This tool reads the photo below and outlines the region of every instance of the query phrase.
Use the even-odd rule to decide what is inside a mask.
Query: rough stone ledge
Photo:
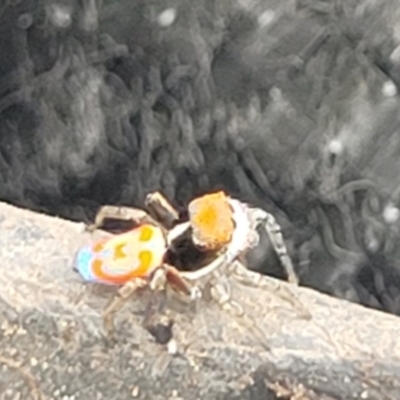
[[[141,326],[144,304],[143,300],[132,301],[117,317],[117,342],[111,345],[105,341],[100,313],[113,290],[83,284],[71,268],[74,253],[89,237],[79,224],[31,212],[0,203],[0,312],[0,392],[3,399],[130,399],[275,399],[279,398],[312,399],[398,399],[400,388],[400,324],[399,318],[326,296],[305,288],[290,288],[313,315],[309,321],[299,317],[290,304],[286,304],[270,291],[247,287],[232,281],[234,298],[246,309],[247,319],[235,317],[212,303],[204,303],[195,310],[175,312],[174,334],[180,350],[176,356],[169,355],[164,347],[155,343],[151,335]],[[265,277],[265,283],[273,287],[277,281]],[[257,322],[258,330],[248,324],[249,320]]]

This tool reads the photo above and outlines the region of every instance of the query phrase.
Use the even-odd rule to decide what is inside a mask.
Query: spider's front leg
[[[275,251],[278,256],[281,263],[286,273],[289,282],[297,285],[300,282],[295,271],[293,265],[282,236],[281,228],[274,217],[270,214],[262,210],[256,210],[264,214],[263,223],[268,236]]]
[[[172,228],[179,220],[179,213],[160,192],[153,192],[146,196],[145,204],[148,209],[150,214],[155,220],[159,221],[168,230]]]
[[[122,285],[117,292],[116,296],[114,296],[106,307],[103,312],[103,322],[108,336],[112,337],[115,331],[114,320],[115,315],[133,295],[138,289],[145,287],[149,282],[145,279],[140,278],[136,278]]]
[[[91,232],[103,226],[105,220],[112,219],[122,221],[131,221],[133,225],[137,226],[142,224],[149,223],[153,225],[157,225],[154,219],[150,216],[144,210],[136,208],[115,206],[111,205],[105,205],[100,208],[97,213],[93,224],[87,226],[87,230]]]

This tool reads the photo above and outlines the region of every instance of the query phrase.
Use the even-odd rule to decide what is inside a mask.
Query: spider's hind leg
[[[242,306],[234,300],[233,300],[231,296],[231,292],[229,284],[225,279],[219,278],[210,280],[210,288],[211,296],[218,304],[221,308],[231,313],[236,317],[241,317],[245,314]]]
[[[135,226],[146,223],[156,224],[153,218],[148,215],[146,211],[136,208],[115,206],[111,205],[105,205],[100,208],[96,214],[94,224],[88,225],[86,229],[91,232],[98,228],[102,227],[105,221],[111,219],[120,221],[124,221],[131,222]]]
[[[133,295],[139,288],[143,288],[149,283],[146,279],[136,278],[130,281],[129,281],[119,288],[116,295],[110,301],[103,311],[103,323],[106,330],[108,336],[111,337],[113,336],[115,330],[114,319],[115,315]]]
[[[278,280],[270,280],[258,273],[251,271],[242,264],[240,263],[235,263],[231,265],[230,270],[236,280],[240,282],[244,285],[260,289],[264,289],[273,293],[282,300],[290,304],[300,317],[307,320],[312,318],[311,314],[305,306],[289,289],[288,285]]]
[[[270,350],[267,344],[266,345],[267,339],[265,333],[261,330],[256,322],[253,318],[248,316],[242,306],[231,297],[231,282],[229,282],[226,276],[222,277],[216,277],[209,282],[210,286],[211,297],[217,302],[221,309],[227,312],[240,321],[245,325],[248,330],[249,328],[259,344],[266,350]]]

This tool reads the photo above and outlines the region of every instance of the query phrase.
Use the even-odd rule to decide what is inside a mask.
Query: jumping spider
[[[92,225],[88,226],[88,230],[92,231],[102,226],[109,219],[130,222],[135,228],[107,239],[102,239],[79,250],[76,257],[74,267],[86,281],[122,285],[115,296],[105,309],[103,315],[105,327],[110,335],[114,330],[114,315],[138,289],[147,286],[156,291],[162,291],[168,285],[192,298],[201,295],[201,290],[194,284],[204,278],[214,278],[211,295],[223,306],[230,302],[229,289],[219,284],[221,273],[226,274],[237,259],[241,259],[247,251],[257,245],[259,239],[257,228],[262,225],[266,230],[273,246],[281,261],[290,282],[297,284],[297,279],[278,225],[273,216],[260,209],[251,207],[235,199],[231,198],[221,191],[196,198],[189,203],[187,219],[182,220],[179,214],[159,192],[148,194],[145,203],[149,213],[141,209],[106,205],[100,208]],[[245,268],[235,266],[235,272],[244,282],[259,286],[258,274],[252,273]]]

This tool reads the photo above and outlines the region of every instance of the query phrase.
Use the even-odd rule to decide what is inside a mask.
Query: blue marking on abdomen
[[[74,261],[74,270],[78,272],[84,280],[89,281],[97,281],[96,277],[93,273],[92,268],[92,263],[94,259],[94,253],[89,245],[80,249],[77,254]]]

